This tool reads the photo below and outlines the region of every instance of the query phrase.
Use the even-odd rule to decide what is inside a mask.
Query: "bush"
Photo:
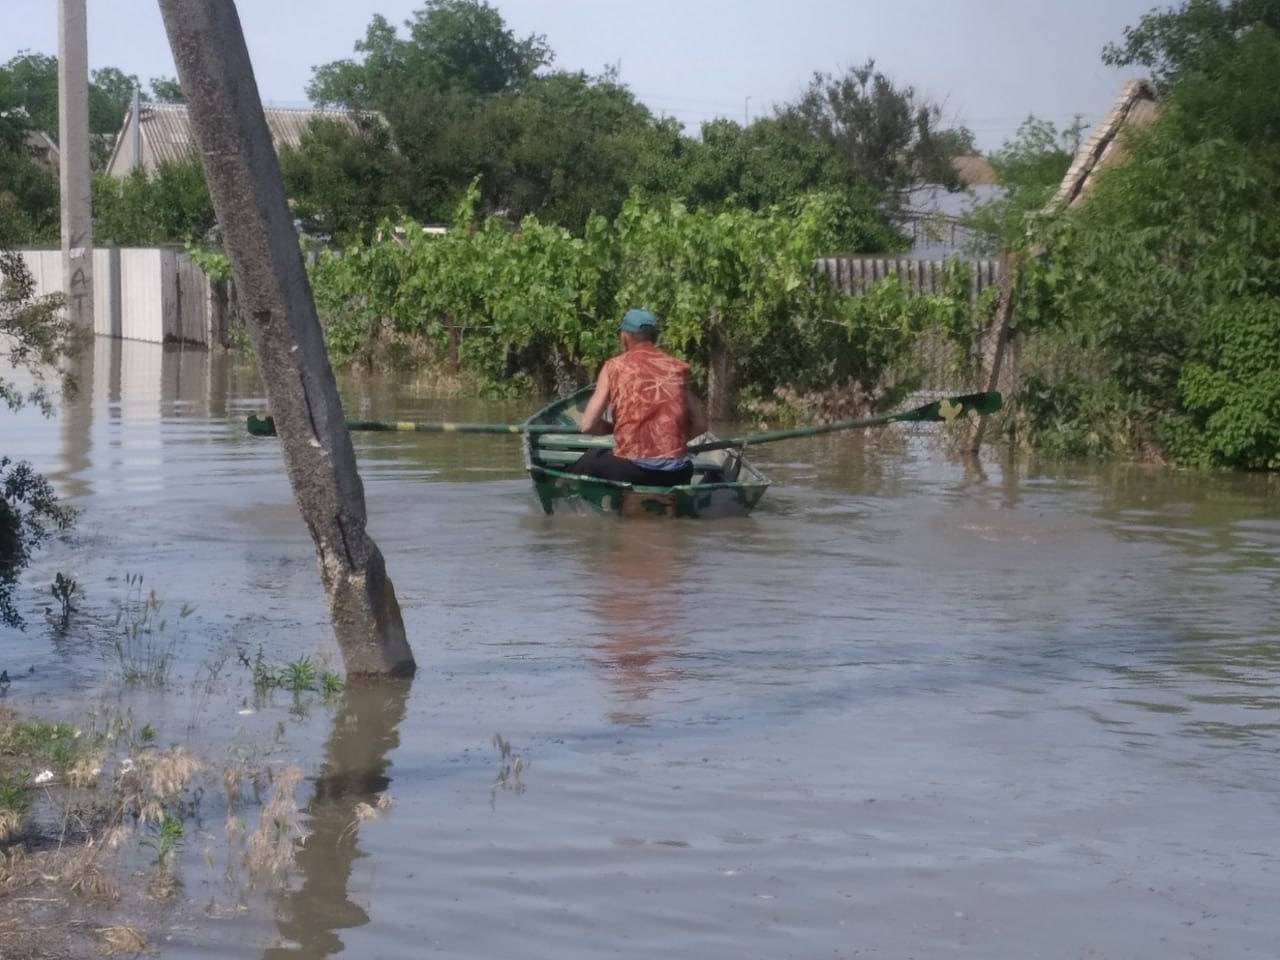
[[[789,206],[757,212],[741,208],[692,211],[676,201],[648,204],[633,196],[613,222],[592,215],[581,237],[528,216],[515,231],[493,219],[476,222],[474,191],[461,207],[448,234],[427,235],[412,221],[380,228],[381,239],[321,258],[311,274],[331,353],[340,362],[370,355],[395,335],[409,335],[429,344],[439,357],[454,344],[462,370],[492,388],[508,392],[585,382],[617,348],[616,319],[630,306],[643,304],[664,319],[663,346],[689,360],[697,377],[705,377],[717,358],[730,357],[741,387],[760,395],[784,384],[828,388],[859,380],[871,392],[887,369],[899,360],[928,315],[956,310],[952,298],[913,298],[895,282],[886,283],[865,299],[845,298],[813,275],[813,264],[842,226],[845,209],[839,197],[819,194]],[[733,384],[719,384],[730,401]],[[968,311],[967,286],[961,302]]]
[[[1280,429],[1280,315],[1274,305],[1280,286],[1280,35],[1258,26],[1237,43],[1222,48],[1211,72],[1198,70],[1180,75],[1153,126],[1128,138],[1129,161],[1102,175],[1088,203],[1051,224],[1044,239],[1051,255],[1028,270],[1021,311],[1029,326],[1045,325],[1067,333],[1105,360],[1093,387],[1061,382],[1051,392],[1053,403],[1032,403],[1031,410],[1055,419],[1068,409],[1085,436],[1114,435],[1110,422],[1116,410],[1136,410],[1149,417],[1167,454],[1186,464],[1275,469]],[[1129,398],[1120,404],[1083,402],[1085,396],[1113,397],[1118,390]],[[1043,441],[1051,434],[1044,421],[1032,430]]]

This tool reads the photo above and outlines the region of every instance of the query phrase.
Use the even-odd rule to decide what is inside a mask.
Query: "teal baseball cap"
[[[651,312],[644,309],[633,308],[628,310],[624,315],[619,326],[619,331],[636,333],[644,326],[651,326],[656,329],[659,325],[657,317]]]

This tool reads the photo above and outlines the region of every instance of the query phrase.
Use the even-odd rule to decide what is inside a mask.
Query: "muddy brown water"
[[[27,583],[37,585],[65,569],[85,585],[87,608],[108,606],[135,572],[172,607],[190,602],[169,690],[123,688],[92,629],[62,635],[42,622],[34,585],[26,595],[32,628],[3,638],[14,706],[64,716],[114,704],[208,755],[242,744],[269,763],[300,762],[308,775],[297,795],[311,832],[286,889],[264,894],[233,888],[216,865],[222,810],[207,796],[183,854],[181,893],[158,944],[163,957],[823,957],[1274,957],[1280,933],[1280,636],[1276,618],[1280,508],[1274,480],[1134,467],[986,463],[980,475],[949,461],[918,436],[874,449],[846,436],[761,447],[755,459],[776,484],[751,519],[709,523],[541,516],[521,468],[517,442],[499,437],[357,436],[372,531],[386,555],[421,669],[411,686],[350,690],[336,703],[253,698],[235,661],[201,689],[197,675],[233,643],[277,659],[335,656],[311,545],[294,508],[275,444],[244,435],[242,416],[264,405],[253,370],[222,357],[100,340],[82,395],[53,420],[5,415],[4,450],[45,468],[83,512],[74,537],[43,552]],[[432,400],[429,384],[343,384],[349,411],[366,417],[512,419],[524,411],[507,404]],[[382,817],[357,823],[355,805],[385,791],[395,803]]]

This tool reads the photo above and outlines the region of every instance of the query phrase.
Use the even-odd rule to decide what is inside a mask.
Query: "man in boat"
[[[613,433],[613,449],[589,450],[570,470],[575,473],[639,485],[672,486],[690,483],[694,467],[687,451],[688,441],[707,431],[704,407],[689,387],[689,365],[657,348],[658,320],[649,310],[631,309],[623,317],[618,331],[623,352],[603,364],[594,393],[580,419],[580,430],[593,434]],[[612,422],[606,421],[605,412],[612,408]]]

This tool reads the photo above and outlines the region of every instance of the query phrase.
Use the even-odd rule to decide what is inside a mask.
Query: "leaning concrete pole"
[[[92,207],[88,110],[88,73],[86,0],[58,0],[58,19],[59,171],[61,206],[61,239],[64,293],[70,318],[78,329],[92,331],[94,325]]]
[[[415,665],[382,555],[366,531],[366,509],[363,489],[311,292],[234,0],[159,0],[160,7],[243,309],[248,321],[296,501],[315,543],[332,622],[350,675],[411,674]]]

